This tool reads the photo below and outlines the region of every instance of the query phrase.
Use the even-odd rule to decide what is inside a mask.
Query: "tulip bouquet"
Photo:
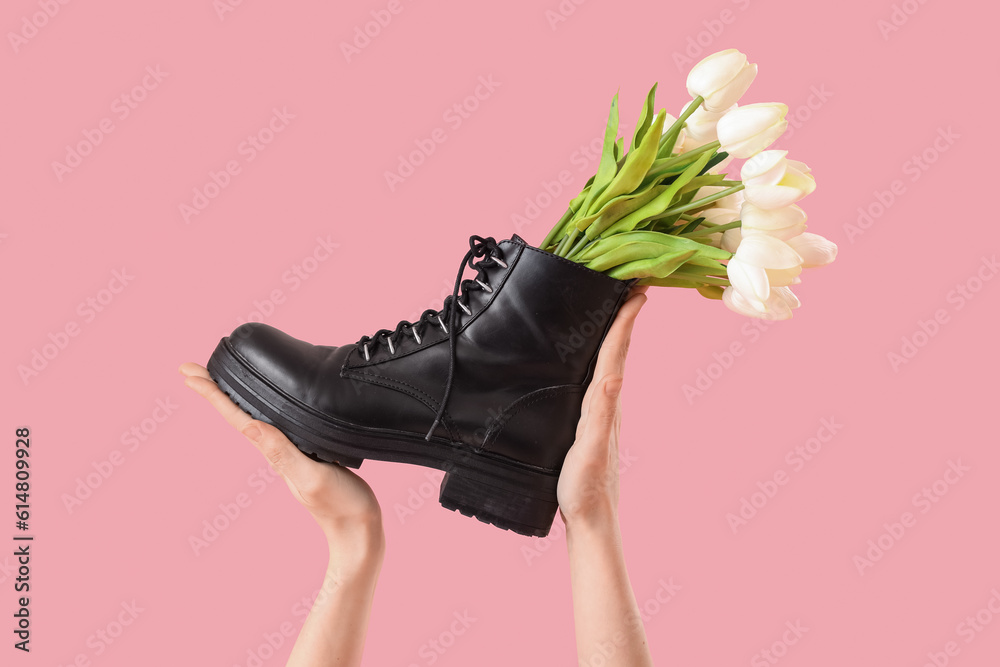
[[[758,71],[739,50],[731,49],[710,55],[693,67],[686,81],[692,99],[677,118],[654,110],[655,83],[649,92],[628,149],[618,134],[618,95],[613,98],[598,168],[539,247],[618,279],[640,278],[639,284],[693,288],[708,298],[721,299],[729,308],[741,314],[766,319],[788,319],[800,303],[789,287],[800,282],[801,269],[826,265],[836,258],[837,246],[820,235],[806,232],[806,214],[796,203],[815,189],[815,182],[806,164],[787,158],[787,151],[766,149],[787,129],[787,106],[777,103],[738,105]],[[735,159],[745,160],[736,180],[723,171]]]

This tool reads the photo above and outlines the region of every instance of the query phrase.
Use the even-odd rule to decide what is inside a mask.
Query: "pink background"
[[[623,127],[630,134],[649,86],[659,81],[658,107],[679,113],[689,64],[714,51],[736,46],[760,66],[746,102],[785,101],[795,127],[776,145],[812,166],[819,188],[804,203],[811,228],[841,246],[836,264],[806,273],[795,318],[763,328],[694,293],[655,287],[637,323],[624,391],[621,515],[629,569],[657,665],[773,664],[760,651],[773,651],[781,665],[1000,664],[1000,538],[996,401],[997,223],[976,192],[994,190],[991,151],[996,145],[996,5],[985,3],[726,1],[703,3],[566,1],[493,3],[400,1],[401,11],[348,62],[341,47],[390,3],[242,2],[220,16],[211,0],[162,3],[11,0],[4,4],[2,197],[0,271],[7,307],[3,320],[2,541],[12,546],[14,428],[32,428],[32,653],[12,650],[13,546],[0,548],[3,664],[69,665],[80,655],[100,666],[284,664],[292,637],[270,652],[265,637],[300,624],[303,600],[317,590],[327,558],[323,536],[254,449],[181,383],[179,363],[206,360],[219,339],[259,309],[267,322],[312,342],[344,344],[441,303],[471,234],[539,241],[598,164],[580,150],[601,134],[611,96],[620,89]],[[368,461],[360,471],[382,500],[388,544],[364,659],[368,665],[575,664],[566,543],[559,524],[544,541],[517,536],[439,508],[435,471]],[[438,127],[446,139],[393,191],[384,177]],[[232,160],[240,172],[187,223],[179,209]],[[269,124],[275,107],[294,116],[252,160],[240,144]],[[197,555],[188,540],[237,503],[241,514]],[[53,168],[88,133],[102,140],[61,180]],[[460,124],[446,111],[474,93],[481,76],[496,86]],[[131,603],[142,610],[109,645],[98,638]],[[112,473],[70,510],[64,501],[94,472]],[[52,360],[26,382],[18,373],[46,344]],[[744,499],[762,506],[734,532],[730,523]],[[550,203],[543,194],[564,170],[571,184]],[[477,619],[459,636],[448,636],[455,613]],[[403,520],[396,511],[423,494],[432,497]],[[320,237],[337,247],[312,261]],[[687,399],[701,372],[704,393]],[[662,585],[682,587],[665,603]],[[808,462],[794,452],[813,445]]]

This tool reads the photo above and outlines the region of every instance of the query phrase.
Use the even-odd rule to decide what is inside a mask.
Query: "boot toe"
[[[228,338],[230,348],[244,360],[245,364],[276,387],[292,397],[308,403],[317,379],[336,347],[314,345],[291,336],[267,324],[252,322],[238,327]]]

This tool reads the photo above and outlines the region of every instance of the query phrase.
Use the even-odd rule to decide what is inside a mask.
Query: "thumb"
[[[597,390],[593,395],[590,402],[587,422],[584,434],[587,449],[592,456],[601,456],[605,454],[609,448],[618,410],[618,401],[624,377],[615,373],[602,378]]]
[[[302,479],[309,459],[277,428],[259,420],[251,419],[240,429],[241,433],[251,441],[264,456],[275,471],[287,480],[292,481]]]

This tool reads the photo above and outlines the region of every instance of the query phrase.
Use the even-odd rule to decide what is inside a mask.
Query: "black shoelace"
[[[449,338],[449,370],[444,395],[434,420],[424,439],[428,441],[444,413],[451,391],[454,375],[455,359],[456,321],[458,308],[462,308],[468,315],[472,314],[467,304],[468,300],[467,296],[470,290],[484,290],[491,293],[493,289],[486,280],[485,266],[507,266],[501,250],[493,237],[483,238],[474,234],[469,240],[470,248],[463,259],[459,268],[452,294],[444,300],[442,309],[438,311],[431,309],[425,310],[414,324],[404,319],[400,321],[393,330],[381,329],[372,336],[363,336],[356,344],[366,359],[370,361],[370,348],[384,341],[391,354],[395,354],[396,343],[404,331],[409,331],[418,345],[422,342],[417,327],[422,324],[430,326],[433,317]],[[475,280],[462,280],[466,265],[478,272]],[[461,301],[461,296],[466,296],[466,304]],[[475,258],[486,257],[475,263]]]

